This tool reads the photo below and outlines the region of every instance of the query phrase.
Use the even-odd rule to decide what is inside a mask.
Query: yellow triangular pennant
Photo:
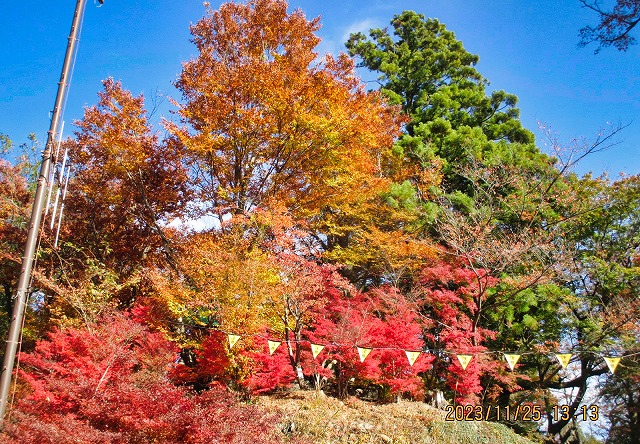
[[[619,363],[621,358],[619,357],[604,357],[604,359],[611,373],[615,373],[615,371]]]
[[[410,366],[414,366],[413,365],[420,355],[422,353],[419,351],[411,351],[405,350],[406,355],[410,364]]]
[[[566,353],[562,354],[555,354],[556,357],[562,368],[565,369],[568,365],[572,357],[572,353]]]
[[[360,362],[363,362],[372,350],[371,348],[367,348],[357,347],[358,352],[360,360]]]
[[[270,355],[274,355],[272,354],[274,353],[281,343],[282,342],[276,341],[268,340],[268,344]]]
[[[504,354],[504,356],[509,366],[512,372],[521,355],[513,354]]]
[[[466,370],[467,367],[473,356],[474,355],[459,355],[461,354],[457,355],[458,360],[463,370]]]
[[[318,355],[322,350],[323,350],[325,346],[311,343],[311,347],[312,353],[314,360]]]
[[[229,348],[232,348],[237,342],[240,338],[240,336],[238,335],[232,334],[228,334]]]

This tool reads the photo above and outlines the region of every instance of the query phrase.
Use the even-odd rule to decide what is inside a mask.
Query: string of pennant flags
[[[534,352],[527,352],[518,354],[493,351],[478,352],[471,354],[461,354],[450,351],[443,352],[455,355],[462,369],[465,370],[476,354],[502,354],[510,370],[513,371],[521,356],[536,353]],[[354,346],[357,350],[360,362],[364,362],[369,355],[374,349],[379,350],[403,350],[405,353],[410,366],[413,366],[421,354],[430,352],[428,351],[405,350],[397,347],[368,347]],[[620,363],[621,357],[617,356],[604,356],[594,352],[590,352],[602,357],[612,375]],[[554,353],[553,355],[563,369],[566,369],[575,353]],[[293,340],[292,342],[309,342],[314,360],[319,355],[326,346],[306,340],[299,341]],[[279,341],[266,338],[270,355],[274,354],[283,341]],[[222,332],[227,335],[228,342],[230,350],[243,336],[232,333]],[[627,357],[639,354],[639,352],[625,356]],[[330,344],[339,346],[341,344]]]

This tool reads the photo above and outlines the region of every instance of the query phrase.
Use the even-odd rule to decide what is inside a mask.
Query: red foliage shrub
[[[90,330],[70,329],[52,332],[48,339],[39,342],[34,352],[20,356],[24,367],[20,372],[21,398],[13,408],[0,438],[1,442],[66,443],[88,442],[133,443],[157,442],[170,443],[234,443],[279,442],[274,423],[278,418],[260,411],[257,407],[239,404],[231,394],[216,386],[200,394],[190,393],[186,388],[175,386],[168,377],[168,371],[175,356],[174,347],[160,335],[153,333],[119,313],[105,318]]]
[[[287,351],[286,344],[280,344],[273,354],[269,353],[268,343],[266,339],[260,338],[252,350],[245,350],[241,353],[248,360],[249,373],[242,383],[243,387],[253,393],[259,394],[270,392],[278,388],[290,385],[295,379],[295,374],[290,363],[290,359]]]
[[[429,321],[425,323],[425,337],[428,346],[436,350],[446,350],[449,354],[446,360],[442,355],[434,364],[437,379],[446,381],[449,388],[454,392],[459,403],[476,402],[476,394],[482,391],[480,380],[482,375],[495,370],[496,362],[480,354],[487,350],[482,342],[495,337],[496,332],[481,327],[480,317],[487,294],[488,289],[497,285],[498,279],[490,276],[486,270],[480,269],[473,270],[462,265],[440,262],[434,266],[425,268],[421,275],[418,302],[421,307],[421,314]],[[461,368],[454,355],[454,353],[475,355],[465,370]]]
[[[336,291],[330,291],[326,293],[329,302],[319,314],[311,328],[305,333],[312,341],[327,345],[324,360],[332,363],[333,377],[338,387],[338,393],[342,396],[346,394],[346,383],[352,379],[368,380],[372,382],[386,385],[394,395],[407,394],[415,398],[421,398],[423,394],[423,384],[419,374],[428,369],[433,358],[423,354],[411,367],[404,350],[418,351],[423,349],[422,331],[415,309],[398,290],[392,287],[383,287],[364,294],[358,292],[347,297]],[[357,347],[375,348],[364,361],[360,362]]]

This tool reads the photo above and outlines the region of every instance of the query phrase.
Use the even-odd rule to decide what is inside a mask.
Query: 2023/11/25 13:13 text
[[[486,421],[490,420],[495,421],[507,420],[514,421],[540,421],[543,417],[544,413],[541,406],[530,404],[523,404],[514,406],[482,405],[450,405],[446,407],[445,421]],[[584,421],[597,421],[599,418],[599,407],[596,405],[584,405],[573,411],[570,405],[556,405],[551,408],[550,415],[554,421],[563,420],[567,420],[573,416]]]

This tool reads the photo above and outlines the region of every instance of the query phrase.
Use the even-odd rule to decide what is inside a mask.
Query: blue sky
[[[604,152],[591,156],[576,169],[580,174],[589,171],[599,174],[606,170],[613,178],[620,172],[640,174],[640,46],[633,46],[626,54],[607,48],[594,56],[592,48],[577,48],[578,30],[586,24],[597,22],[594,14],[580,7],[578,0],[503,1],[493,0],[365,1],[358,0],[324,1],[290,0],[290,8],[302,8],[308,17],[321,16],[320,51],[340,52],[350,32],[387,26],[393,15],[405,10],[413,10],[440,20],[462,40],[467,50],[480,56],[478,69],[491,83],[491,89],[503,89],[518,96],[523,124],[537,135],[539,146],[544,149],[544,135],[538,129],[538,122],[545,122],[566,144],[575,139],[593,140],[600,129],[612,124],[631,124],[618,137],[619,144]],[[195,48],[189,41],[189,26],[204,14],[201,0],[107,0],[100,9],[89,0],[65,117],[65,135],[71,134],[73,120],[82,118],[83,108],[96,102],[102,79],[112,75],[135,94],[144,93],[150,109],[157,93],[180,99],[172,84],[181,69],[181,63],[195,56]],[[44,2],[23,0],[5,2],[0,20],[0,57],[4,64],[0,72],[0,131],[19,143],[24,142],[31,131],[45,141],[75,3],[71,0]],[[164,99],[153,118],[169,117],[170,104]],[[374,74],[363,72],[365,80],[374,79]],[[211,1],[212,8],[221,2]]]

